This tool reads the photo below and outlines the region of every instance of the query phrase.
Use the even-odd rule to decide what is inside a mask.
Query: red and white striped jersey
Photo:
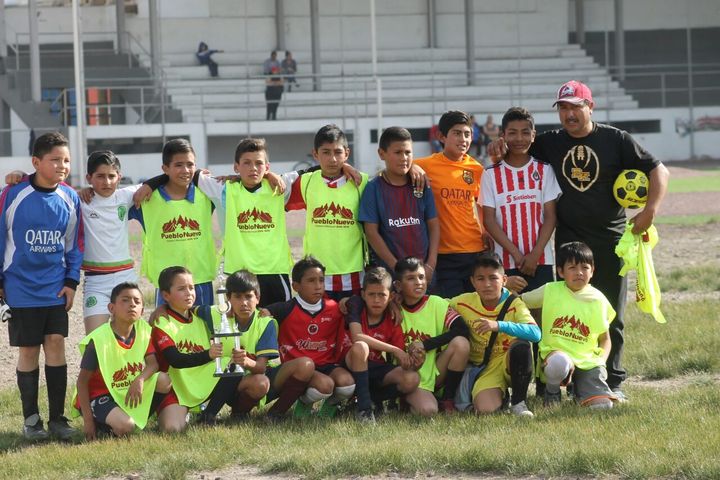
[[[503,161],[486,170],[482,178],[482,205],[494,208],[497,222],[509,238],[524,255],[532,251],[537,241],[539,231],[544,221],[543,208],[545,203],[555,200],[561,195],[561,190],[551,167],[532,158],[521,168],[512,167]],[[495,243],[495,252],[502,258],[505,269],[516,268],[514,258],[497,243]],[[551,242],[547,243],[538,265],[552,265],[554,260]]]

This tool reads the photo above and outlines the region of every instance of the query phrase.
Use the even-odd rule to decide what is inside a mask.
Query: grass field
[[[720,371],[720,337],[715,333],[720,300],[676,301],[663,306],[668,323],[660,326],[632,304],[628,306],[626,363],[629,370],[647,380],[628,387],[631,402],[601,415],[578,407],[568,400],[559,409],[547,410],[532,396],[529,404],[538,417],[528,422],[504,414],[480,418],[470,415],[440,416],[430,421],[403,416],[386,416],[375,428],[365,427],[346,417],[333,421],[290,422],[277,426],[267,426],[258,418],[242,425],[191,429],[183,435],[169,436],[147,431],[123,440],[105,440],[93,443],[29,445],[21,438],[17,427],[21,424],[16,389],[0,391],[0,479],[43,478],[88,478],[137,472],[144,478],[182,479],[191,471],[219,469],[231,464],[258,465],[265,472],[288,472],[313,478],[377,474],[390,471],[408,475],[417,472],[489,472],[506,475],[593,476],[696,478],[720,478],[717,452],[720,445],[720,390],[716,379]],[[660,277],[670,291],[708,291],[715,288],[711,272],[700,268],[696,271],[670,272]]]
[[[665,297],[662,308],[668,323],[660,326],[630,303],[627,312],[625,364],[633,376],[625,388],[632,401],[608,412],[598,413],[582,409],[567,400],[558,409],[545,409],[539,400],[531,395],[529,405],[537,417],[529,422],[503,414],[479,418],[472,415],[441,416],[428,420],[396,415],[382,417],[375,428],[356,424],[350,417],[327,421],[316,420],[268,426],[258,417],[244,424],[201,428],[191,427],[186,433],[173,436],[155,433],[154,426],[127,439],[68,444],[50,443],[33,445],[23,440],[18,429],[22,422],[16,388],[0,388],[0,479],[124,478],[133,473],[145,479],[182,479],[194,472],[215,472],[234,465],[253,465],[269,475],[282,473],[291,477],[330,478],[370,475],[414,476],[495,475],[510,478],[529,476],[575,478],[658,478],[707,479],[720,478],[720,336],[717,332],[720,278],[716,254],[699,265],[659,270],[658,279]],[[672,180],[671,192],[720,191],[720,170],[708,170],[706,176]],[[719,214],[659,217],[657,223],[697,225],[720,221]],[[292,229],[290,237],[301,237],[301,229]],[[41,391],[41,410],[47,404]]]

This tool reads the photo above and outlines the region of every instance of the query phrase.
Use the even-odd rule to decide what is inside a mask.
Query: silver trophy
[[[213,341],[218,344],[222,338],[230,337],[234,337],[234,343],[235,349],[240,350],[240,338],[242,334],[239,330],[235,321],[231,324],[227,315],[231,308],[230,304],[226,297],[227,290],[224,285],[224,278],[220,278],[223,282],[217,290],[217,307],[221,315],[220,325],[218,329],[213,328]],[[216,364],[215,377],[222,377],[243,376],[245,372],[241,365],[233,363],[228,364],[227,368],[223,370],[222,365],[222,356],[215,359]]]

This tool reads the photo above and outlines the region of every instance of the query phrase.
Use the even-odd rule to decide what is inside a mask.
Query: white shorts
[[[95,315],[109,314],[107,306],[110,301],[110,296],[113,288],[117,285],[124,282],[137,282],[137,276],[134,268],[113,273],[98,275],[85,275],[83,289],[83,317],[87,317]]]

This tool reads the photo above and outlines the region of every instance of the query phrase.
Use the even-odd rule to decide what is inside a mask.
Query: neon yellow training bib
[[[423,341],[441,334],[445,331],[445,320],[449,305],[448,301],[438,296],[430,295],[426,303],[418,311],[410,312],[403,307],[402,312],[403,316],[402,327],[407,345],[415,341]],[[435,391],[436,378],[439,374],[436,364],[438,349],[427,351],[425,361],[418,372],[420,376],[420,388],[431,392]]]

